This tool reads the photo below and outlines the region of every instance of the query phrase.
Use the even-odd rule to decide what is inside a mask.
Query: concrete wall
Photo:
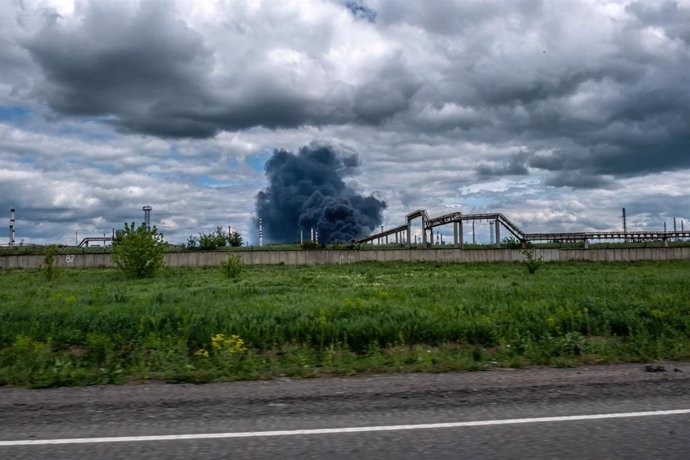
[[[459,249],[401,249],[399,250],[330,251],[324,250],[302,251],[274,251],[252,250],[236,252],[246,265],[265,265],[282,263],[286,265],[342,264],[366,261],[422,261],[468,263],[491,262],[513,262],[525,259],[520,250],[496,249],[463,250]],[[618,262],[650,260],[654,261],[677,260],[690,260],[690,248],[686,247],[668,248],[564,249],[535,249],[535,257],[541,257],[545,262],[564,261],[595,261]],[[228,257],[226,252],[182,252],[165,254],[166,267],[194,267],[217,266]],[[109,254],[86,253],[56,256],[56,266],[64,268],[96,268],[113,267]],[[40,255],[1,255],[0,260],[0,269],[35,269],[43,264],[44,257]]]

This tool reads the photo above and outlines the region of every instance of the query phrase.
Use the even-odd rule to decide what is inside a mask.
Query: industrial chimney
[[[10,215],[9,236],[9,246],[13,248],[15,241],[15,209],[13,208],[11,209],[10,210]]]
[[[144,212],[144,222],[145,226],[149,231],[150,229],[150,215],[152,208],[152,207],[148,205],[144,205],[142,209]]]

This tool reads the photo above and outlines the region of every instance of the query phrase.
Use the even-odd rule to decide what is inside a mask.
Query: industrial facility
[[[461,248],[465,245],[465,223],[472,223],[472,238],[474,239],[474,222],[489,222],[492,226],[493,234],[491,239],[497,247],[501,247],[501,228],[505,229],[509,238],[513,238],[524,247],[530,242],[582,243],[586,248],[590,241],[607,240],[614,240],[628,242],[661,241],[666,243],[670,240],[690,238],[690,231],[678,230],[674,222],[673,231],[627,231],[625,207],[623,210],[623,227],[622,231],[525,233],[502,213],[493,213],[464,214],[460,212],[456,212],[445,214],[435,217],[430,217],[426,210],[422,209],[411,212],[406,217],[406,223],[396,227],[382,230],[365,238],[358,240],[357,243],[381,244],[389,244],[394,243],[408,245],[419,243],[426,246],[442,243],[439,237],[434,240],[434,234],[437,229],[444,226],[452,225],[453,233],[453,239],[452,244]],[[412,224],[416,219],[421,219],[421,242],[413,241],[412,232]]]
[[[80,248],[89,246],[94,243],[99,243],[104,246],[109,243],[112,244],[115,238],[115,229],[112,229],[111,235],[104,234],[101,236],[87,236],[82,238],[81,241],[75,241],[76,246]],[[8,245],[10,248],[16,246],[15,234],[16,220],[16,212],[13,207],[10,211],[9,232]],[[144,225],[150,229],[151,225],[151,212],[153,208],[149,205],[146,205],[141,208],[144,212]]]
[[[449,244],[462,249],[466,244],[466,236],[471,234],[470,240],[474,245],[476,232],[475,223],[489,223],[491,230],[491,243],[498,247],[502,244],[502,235],[517,242],[523,247],[532,242],[581,243],[586,248],[590,242],[605,240],[611,241],[632,242],[658,241],[666,243],[675,240],[684,240],[690,238],[690,230],[686,231],[682,220],[679,229],[675,217],[672,229],[667,230],[665,222],[663,231],[629,231],[627,227],[625,207],[622,211],[622,229],[614,231],[574,232],[554,232],[526,233],[502,213],[474,213],[466,214],[459,212],[454,212],[432,217],[423,209],[416,210],[406,215],[404,224],[388,229],[382,227],[380,231],[354,242],[362,244],[391,244],[432,246],[442,244]],[[75,243],[79,248],[86,247],[93,243],[107,244],[112,242],[116,236],[114,228],[111,235],[87,236]],[[16,247],[16,212],[13,207],[10,211],[8,247]],[[142,208],[144,212],[144,226],[150,228],[152,206],[147,205]],[[441,231],[446,226],[452,226],[452,241],[444,241]],[[421,236],[413,235],[413,223],[421,220]],[[259,246],[263,246],[263,221],[259,217]],[[312,227],[309,239],[314,242],[318,241],[318,230]]]

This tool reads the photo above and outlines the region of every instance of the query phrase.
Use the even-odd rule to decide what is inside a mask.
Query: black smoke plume
[[[266,175],[270,186],[258,193],[256,204],[257,215],[262,218],[266,242],[285,243],[299,241],[300,229],[304,232],[304,239],[308,239],[312,228],[318,231],[318,239],[320,243],[348,242],[369,235],[381,222],[386,203],[376,197],[359,195],[344,182],[343,178],[355,173],[359,163],[357,155],[340,155],[330,146],[304,146],[296,154],[283,150],[275,150],[265,166]]]

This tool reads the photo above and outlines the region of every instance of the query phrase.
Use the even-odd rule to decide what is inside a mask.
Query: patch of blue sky
[[[81,137],[92,140],[108,140],[115,139],[118,135],[112,128],[94,123],[93,124],[91,119],[86,119],[79,123],[67,123],[60,125],[59,134],[64,135]]]
[[[18,106],[0,106],[0,121],[10,121],[25,117],[27,115],[31,112],[26,108]]]
[[[197,176],[196,181],[197,185],[204,187],[213,188],[225,188],[235,186],[239,184],[236,181],[217,179],[207,175]]]
[[[234,158],[232,158],[228,160],[227,165],[230,169],[234,170],[238,169],[240,165],[238,161]]]
[[[100,171],[106,173],[110,173],[108,174],[115,172],[116,170],[115,166],[113,164],[105,163],[101,163],[93,165]]]
[[[495,206],[495,201],[493,197],[487,196],[478,196],[464,197],[462,198],[462,202],[461,211],[467,213],[468,213],[468,209],[479,210],[488,210],[494,206]]]
[[[254,171],[259,172],[263,172],[265,168],[265,164],[272,155],[272,151],[266,149],[264,151],[250,155],[246,157],[245,161]]]
[[[147,175],[155,179],[158,179],[164,182],[179,183],[194,183],[197,177],[189,174],[178,173],[160,172],[148,172]]]

